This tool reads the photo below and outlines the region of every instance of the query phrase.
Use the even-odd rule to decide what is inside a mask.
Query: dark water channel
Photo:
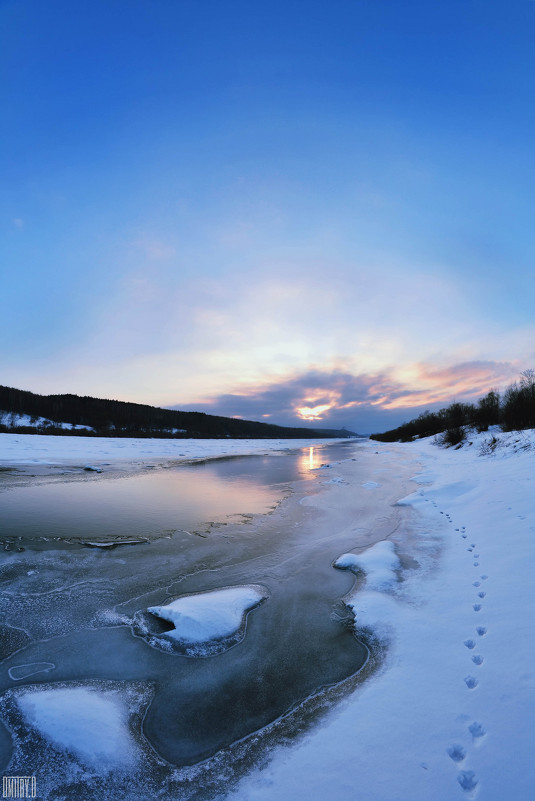
[[[335,615],[353,580],[349,574],[332,569],[332,560],[355,543],[345,535],[312,537],[305,508],[297,519],[277,504],[290,494],[290,482],[300,498],[314,491],[319,464],[352,456],[359,449],[355,443],[325,446],[277,455],[229,458],[123,476],[74,476],[0,490],[0,538],[8,546],[0,563],[2,640],[1,691],[26,684],[103,680],[149,682],[155,691],[142,728],[156,753],[175,766],[193,765],[280,717],[310,695],[355,673],[365,661],[367,652]],[[244,640],[216,656],[194,658],[158,651],[137,635],[131,621],[150,606],[165,603],[184,594],[243,584],[261,585],[267,591],[267,601],[249,613]],[[47,670],[16,681],[23,665],[48,664]],[[120,543],[130,539],[147,540],[111,549],[88,547],[81,542]],[[5,732],[0,741],[2,767],[7,766],[12,748]]]

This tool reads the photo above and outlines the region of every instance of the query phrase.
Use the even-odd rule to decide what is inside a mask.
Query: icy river
[[[222,792],[228,782],[263,758],[272,743],[296,736],[317,720],[365,672],[369,649],[355,637],[343,600],[354,584],[355,575],[333,568],[333,561],[342,553],[381,538],[396,525],[392,509],[375,510],[373,527],[362,525],[376,501],[366,483],[367,467],[357,440],[274,453],[151,466],[133,472],[119,469],[101,473],[82,469],[34,477],[5,472],[0,489],[1,597],[0,601],[2,724],[0,731],[0,760],[4,774],[36,776],[43,798],[90,799],[115,796],[138,801],[151,798],[206,798]],[[149,612],[181,597],[238,587],[255,588],[262,602],[250,607],[230,638],[214,638],[191,650],[168,634],[174,626]],[[346,481],[333,475],[332,464],[353,461],[354,515],[339,521],[316,502],[322,492]]]

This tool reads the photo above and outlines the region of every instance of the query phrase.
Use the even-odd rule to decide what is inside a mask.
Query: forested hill
[[[93,436],[104,436],[202,438],[318,438],[359,436],[344,429],[340,430],[288,427],[211,415],[199,412],[185,412],[154,407],[147,405],[68,394],[43,396],[30,392],[0,385],[0,432],[70,434]]]

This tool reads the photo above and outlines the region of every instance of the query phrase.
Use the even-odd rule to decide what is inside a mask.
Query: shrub
[[[463,442],[466,437],[465,429],[461,426],[446,429],[441,439],[441,444],[448,446],[454,446],[459,444]]]
[[[484,456],[493,454],[499,442],[498,437],[497,439],[494,435],[487,440],[483,441],[480,446],[479,453],[480,456]]]

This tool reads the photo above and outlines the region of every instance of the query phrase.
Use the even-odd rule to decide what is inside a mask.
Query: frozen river
[[[371,531],[357,524],[357,511],[370,513],[370,485],[366,486],[368,450],[365,455],[355,441],[273,454],[226,458],[173,466],[99,474],[80,470],[51,477],[6,476],[0,492],[2,555],[2,657],[0,677],[5,722],[0,739],[2,769],[38,776],[52,798],[67,792],[69,798],[92,799],[123,776],[139,776],[124,798],[199,798],[221,790],[221,782],[249,767],[274,740],[295,735],[336,698],[367,661],[368,650],[353,634],[342,599],[353,586],[354,576],[331,566],[342,552],[370,542]],[[146,610],[186,595],[245,585],[261,587],[266,600],[248,613],[246,625],[234,640],[195,656],[167,646],[169,626]],[[106,768],[106,759],[90,761],[91,745],[60,742],[53,732],[67,724],[64,716],[88,695],[103,705],[103,730],[117,731],[118,749],[132,756]],[[315,502],[319,492],[337,487],[330,465],[353,460],[355,517],[338,526]],[[382,510],[378,527],[393,526],[389,511]],[[83,703],[78,718],[88,714]]]

